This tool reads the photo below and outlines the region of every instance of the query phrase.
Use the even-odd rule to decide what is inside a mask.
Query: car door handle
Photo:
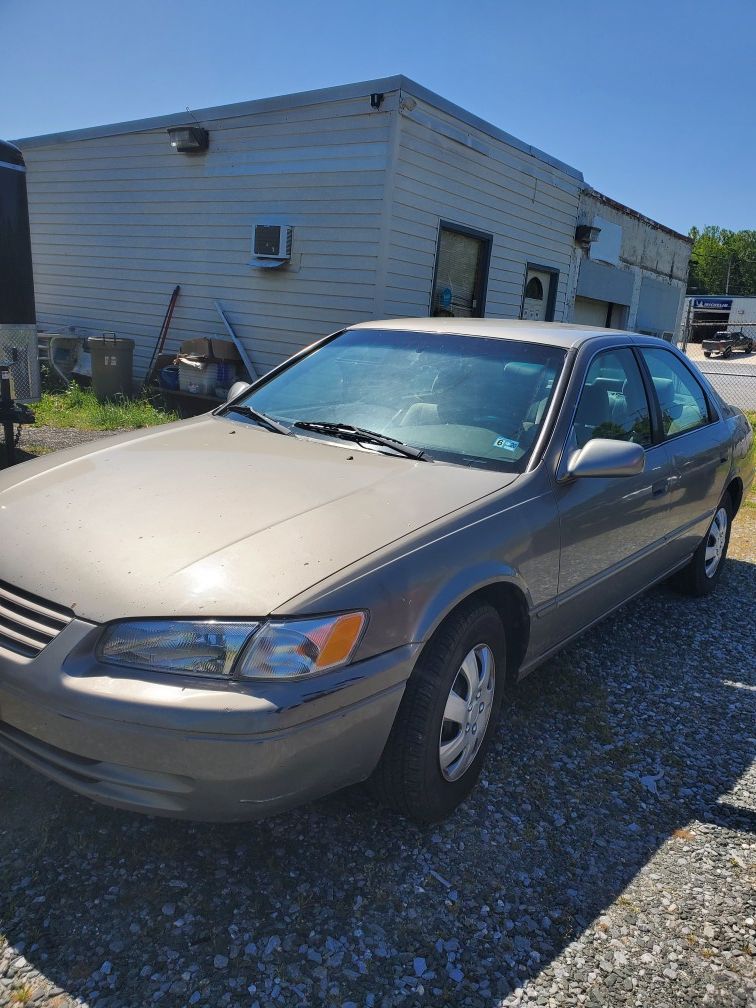
[[[652,497],[657,498],[666,494],[669,488],[669,479],[666,478],[651,485],[651,489]]]

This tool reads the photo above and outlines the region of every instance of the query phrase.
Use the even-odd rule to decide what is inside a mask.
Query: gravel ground
[[[106,431],[90,430],[80,430],[72,428],[61,428],[45,426],[22,426],[21,431],[21,437],[17,449],[17,461],[23,461],[38,455],[102,439],[122,432],[121,430]],[[0,442],[0,468],[4,468],[5,460],[5,445]]]
[[[202,825],[150,819],[95,806],[0,754],[0,1005],[29,1003],[54,1008],[141,1008],[145,1006],[380,1006],[640,1006],[666,1007],[755,1005],[756,779],[752,763],[756,730],[756,632],[750,611],[756,584],[756,507],[745,507],[734,528],[728,565],[714,604],[681,598],[662,586],[631,603],[520,685],[503,717],[481,787],[450,820],[425,832],[381,811],[359,787],[257,825]]]

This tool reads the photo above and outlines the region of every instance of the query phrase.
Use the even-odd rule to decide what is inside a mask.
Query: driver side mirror
[[[226,398],[226,402],[229,403],[253,387],[250,383],[243,381],[236,381],[229,389]]]
[[[645,453],[642,446],[631,442],[599,438],[595,438],[588,441],[583,448],[573,452],[568,459],[566,474],[568,478],[599,477],[607,478],[632,476],[642,473],[645,468]]]

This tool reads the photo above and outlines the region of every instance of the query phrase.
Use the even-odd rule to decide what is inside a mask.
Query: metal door
[[[527,270],[521,318],[534,321],[542,321],[549,320],[550,309],[553,299],[552,285],[555,281],[555,277],[552,272],[529,266]]]

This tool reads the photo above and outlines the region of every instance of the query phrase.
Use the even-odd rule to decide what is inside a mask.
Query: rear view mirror
[[[643,447],[631,442],[596,438],[588,441],[584,447],[572,453],[568,461],[567,476],[571,478],[596,477],[620,477],[638,475],[645,470],[645,453]]]
[[[243,381],[236,381],[229,389],[226,398],[227,403],[232,401],[252,387],[250,383]]]

